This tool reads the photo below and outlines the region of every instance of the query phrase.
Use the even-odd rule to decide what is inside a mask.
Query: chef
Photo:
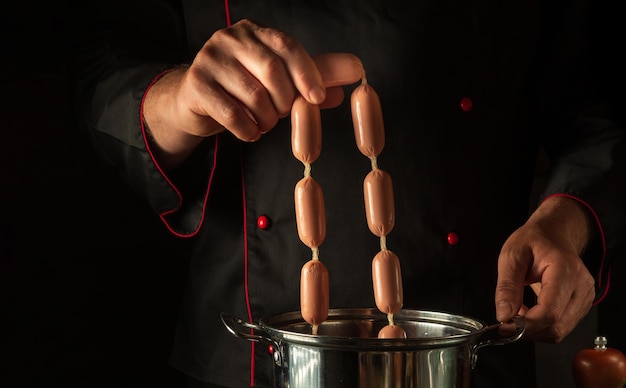
[[[607,291],[610,262],[621,248],[618,238],[625,216],[613,210],[624,197],[604,195],[615,190],[613,150],[624,143],[624,131],[610,121],[595,94],[585,64],[584,7],[533,3],[410,1],[185,1],[123,2],[78,5],[83,26],[76,43],[76,91],[81,127],[91,134],[94,148],[150,205],[172,235],[194,240],[189,274],[170,364],[188,376],[191,386],[220,387],[273,386],[273,360],[267,346],[234,338],[219,319],[222,311],[254,321],[270,315],[300,309],[300,270],[311,257],[311,249],[299,239],[294,208],[294,187],[303,175],[303,165],[292,153],[290,112],[297,95],[321,107],[322,149],[310,172],[323,190],[327,233],[318,253],[329,272],[330,308],[375,307],[371,262],[381,245],[367,225],[362,182],[372,167],[355,142],[349,97],[365,76],[379,96],[384,122],[385,143],[376,163],[392,177],[395,223],[385,242],[400,260],[404,309],[443,311],[489,321],[507,321],[519,313],[527,318],[525,341],[484,351],[472,376],[472,387],[534,387],[534,341],[561,342]],[[538,155],[548,155],[550,171],[539,190],[533,186]]]

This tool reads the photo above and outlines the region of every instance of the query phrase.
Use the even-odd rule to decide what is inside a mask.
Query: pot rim
[[[390,338],[382,339],[370,337],[343,337],[323,334],[324,327],[340,321],[349,320],[357,320],[371,322],[377,322],[382,326],[386,325],[388,321],[387,315],[374,308],[335,308],[329,310],[328,317],[319,327],[321,334],[316,335],[286,329],[295,326],[311,327],[303,319],[299,311],[295,311],[277,314],[260,319],[258,325],[255,329],[266,333],[275,342],[287,342],[326,348],[338,348],[354,350],[377,350],[386,351],[396,349],[406,350],[448,346],[455,346],[461,344],[471,344],[489,328],[484,322],[465,316],[457,315],[439,311],[416,310],[404,309],[394,315],[394,323],[402,326],[403,323],[409,324],[417,321],[435,325],[443,325],[453,329],[455,333],[447,335],[435,335],[416,338]]]

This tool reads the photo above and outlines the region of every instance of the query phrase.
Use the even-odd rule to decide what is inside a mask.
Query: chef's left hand
[[[506,241],[501,250],[498,261],[498,278],[495,295],[496,317],[499,322],[506,322],[519,313],[526,318],[526,331],[524,335],[526,339],[552,343],[559,343],[569,334],[591,309],[595,296],[594,279],[587,269],[580,257],[589,241],[593,227],[586,209],[574,199],[562,196],[547,198],[529,218],[527,222],[513,233]],[[537,296],[537,304],[529,308],[523,304],[524,287],[532,284]]]

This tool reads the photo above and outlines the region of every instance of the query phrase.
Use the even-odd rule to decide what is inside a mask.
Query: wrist
[[[580,202],[572,197],[564,195],[553,195],[546,198],[528,219],[527,224],[533,224],[553,235],[557,234],[562,242],[568,246],[579,255],[582,255],[592,239],[594,228],[594,223],[588,209]]]
[[[174,168],[186,160],[198,144],[204,139],[186,132],[177,128],[177,123],[181,121],[174,119],[178,116],[174,110],[176,106],[174,98],[177,85],[185,70],[181,67],[166,71],[157,76],[145,91],[141,107],[141,117],[143,130],[151,153],[160,166],[167,170]]]

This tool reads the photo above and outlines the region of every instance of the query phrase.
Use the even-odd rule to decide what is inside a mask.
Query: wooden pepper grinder
[[[626,388],[626,356],[619,350],[607,347],[607,339],[603,336],[597,336],[594,341],[595,347],[584,349],[577,353],[573,361],[573,376],[577,388]]]

